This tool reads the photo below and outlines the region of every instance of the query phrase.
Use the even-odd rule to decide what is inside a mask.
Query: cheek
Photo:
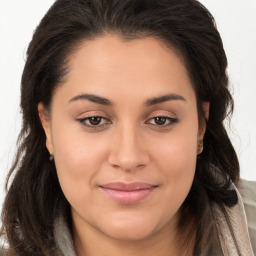
[[[168,139],[161,143],[162,146],[156,148],[155,152],[157,168],[161,173],[163,177],[164,196],[166,200],[165,202],[171,202],[172,208],[166,210],[166,212],[171,211],[169,210],[176,212],[184,201],[188,194],[192,184],[194,177],[196,167],[197,155],[197,129],[185,129],[175,133]],[[168,203],[166,207],[170,207]]]
[[[79,132],[67,126],[64,128],[60,129],[60,122],[53,127],[53,136],[54,159],[60,184],[67,199],[71,204],[75,204],[79,197],[80,198],[81,194],[87,195],[91,188],[95,185],[93,181],[100,171],[106,158],[106,145],[100,140],[95,141],[94,136],[85,136],[84,132],[80,130]]]
[[[74,174],[81,174],[91,168],[86,168],[90,165],[100,164],[105,150],[104,140],[100,139],[100,135],[97,135],[97,140],[95,140],[95,134],[92,132],[91,134],[85,131],[82,126],[76,121],[70,119],[67,117],[56,118],[59,116],[64,116],[57,113],[55,118],[52,123],[52,136],[53,146],[56,163],[60,168],[58,169],[63,170],[67,169]]]
[[[188,126],[182,127],[182,125],[179,129],[175,130],[167,136],[162,138],[161,141],[158,141],[158,145],[153,148],[154,152],[155,160],[163,171],[165,175],[176,177],[174,176],[181,177],[187,174],[192,171],[194,173],[196,163],[197,155],[197,138],[198,130],[196,129],[197,125],[194,129],[189,129]]]

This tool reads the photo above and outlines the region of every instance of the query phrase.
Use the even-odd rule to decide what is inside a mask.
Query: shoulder
[[[249,200],[250,202],[253,201],[254,201],[255,204],[256,197],[255,199],[256,191],[256,181],[251,181],[240,179],[239,183],[238,183],[237,187],[244,200],[247,201]]]
[[[256,253],[256,182],[252,181],[240,180],[237,187],[242,198],[246,215],[247,219],[248,228],[251,241],[254,253],[255,251]]]
[[[1,245],[0,250],[0,256],[5,256],[6,255],[6,251]]]

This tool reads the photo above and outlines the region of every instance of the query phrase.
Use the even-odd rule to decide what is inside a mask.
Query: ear
[[[50,154],[53,154],[53,150],[51,132],[51,123],[49,115],[43,104],[43,103],[40,102],[38,105],[38,112],[41,123],[43,128],[45,132],[46,138],[46,146]]]
[[[207,120],[209,119],[209,112],[210,106],[210,102],[203,102],[202,105],[204,116],[206,121]]]
[[[206,122],[209,118],[209,112],[210,106],[210,102],[203,102],[202,105],[203,112],[204,118],[198,123],[200,124],[199,131],[199,140],[201,140],[202,142],[206,129],[206,124],[207,126]]]

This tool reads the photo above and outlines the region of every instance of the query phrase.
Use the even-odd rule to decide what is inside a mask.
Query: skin
[[[73,225],[73,238],[77,255],[112,255],[183,255],[179,250],[177,240],[181,241],[182,237],[177,231],[177,222],[179,218],[179,209],[189,192],[194,176],[199,143],[204,139],[205,123],[199,126],[196,97],[181,58],[172,50],[156,38],[137,39],[126,42],[116,35],[107,35],[94,40],[83,42],[77,51],[70,56],[69,65],[70,69],[65,82],[58,87],[52,98],[51,113],[47,113],[42,104],[38,105],[39,115],[46,134],[46,145],[50,153],[54,153],[54,159],[61,187],[71,206]],[[107,196],[99,186],[108,183],[118,181],[127,183],[134,182],[143,182],[157,186],[147,198],[138,203],[126,205],[118,203]],[[106,98],[111,105],[103,105],[78,96],[82,94],[89,94]],[[180,96],[155,104],[146,104],[147,100],[171,94]],[[89,127],[92,116],[101,116],[100,122],[93,127]],[[187,250],[186,255],[192,255],[192,246]],[[204,108],[207,114],[209,106],[206,102]],[[159,121],[156,117],[167,117]]]

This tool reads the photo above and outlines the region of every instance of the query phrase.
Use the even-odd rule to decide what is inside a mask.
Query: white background
[[[243,179],[256,180],[256,88],[256,5],[256,0],[200,0],[212,13],[216,20],[217,25],[222,37],[229,62],[228,71],[230,77],[235,103],[235,111],[230,128],[230,135],[237,151],[241,166],[241,175]],[[29,42],[32,36],[33,31],[44,14],[54,1],[52,0],[0,0],[0,207],[4,196],[4,184],[7,171],[11,164],[15,153],[15,144],[21,125],[21,118],[19,110],[20,84],[20,80],[26,56],[25,53]]]

